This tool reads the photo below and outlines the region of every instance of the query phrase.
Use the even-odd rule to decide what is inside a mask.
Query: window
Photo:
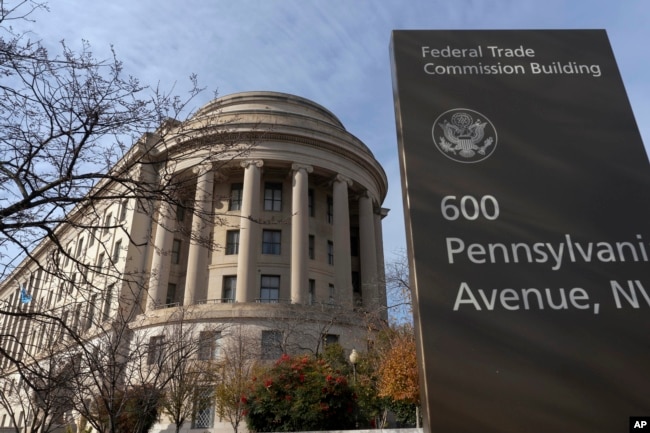
[[[176,205],[176,221],[179,222],[183,222],[185,219],[185,208],[184,204],[181,203]]]
[[[90,301],[88,305],[87,311],[87,315],[85,325],[85,330],[86,330],[90,329],[93,324],[96,308],[97,299],[98,295],[96,293],[91,296]]]
[[[314,235],[309,235],[308,240],[308,255],[309,259],[314,260],[315,258],[315,239]]]
[[[82,304],[78,303],[76,306],[74,314],[73,322],[71,327],[75,333],[78,331],[80,321],[81,317],[81,312]]]
[[[91,231],[91,232],[88,245],[90,247],[94,245],[95,239],[97,236],[98,227],[93,227]]]
[[[315,280],[313,279],[309,279],[308,282],[308,303],[309,305],[313,305],[315,301]]]
[[[361,293],[361,280],[360,273],[357,271],[352,271],[351,276],[353,291],[353,292],[357,293]]]
[[[191,429],[212,428],[214,425],[214,401],[215,399],[214,392],[212,387],[200,387],[196,389],[194,397],[192,423]]]
[[[173,283],[169,283],[167,289],[166,299],[165,301],[166,305],[172,304],[176,302],[177,294],[177,285]]]
[[[98,257],[96,266],[97,268],[97,273],[101,273],[105,260],[105,253],[103,252],[101,253],[100,253]]]
[[[117,263],[119,261],[121,249],[121,245],[122,241],[120,240],[119,240],[114,244],[114,248],[112,258],[113,264]]]
[[[112,221],[113,217],[112,218],[112,213],[109,212],[106,216],[104,220],[104,234],[108,234],[112,225]]]
[[[174,239],[172,244],[171,257],[171,263],[174,264],[179,264],[180,262],[181,240],[177,239]]]
[[[70,259],[70,258],[72,255],[73,250],[72,241],[69,241],[66,247],[66,252],[63,266],[66,267],[68,266]]]
[[[332,241],[328,241],[327,246],[327,251],[328,263],[329,265],[333,265],[334,263],[334,252],[333,243]]]
[[[147,364],[150,365],[159,363],[162,361],[164,349],[164,336],[153,336],[149,338]]]
[[[338,343],[339,341],[339,336],[335,334],[324,334],[323,337],[323,342],[325,346]]]
[[[241,210],[242,199],[243,193],[243,183],[232,183],[231,186],[230,199],[228,211],[238,210]]]
[[[270,254],[279,255],[281,252],[281,230],[263,230],[262,245],[262,254]]]
[[[282,211],[282,183],[266,183],[264,193],[264,210],[273,211]]]
[[[83,251],[84,241],[84,237],[80,238],[77,245],[76,256],[78,258],[82,255]]]
[[[266,330],[262,332],[262,337],[261,341],[262,347],[262,359],[273,360],[279,359],[283,355],[282,344],[282,332],[273,330]]]
[[[333,200],[331,196],[327,196],[327,221],[329,224],[333,224]]]
[[[219,355],[219,350],[220,348],[219,341],[221,337],[221,333],[217,331],[202,331],[199,333],[198,352],[198,360],[212,360],[216,359]]]
[[[239,250],[239,244],[240,230],[228,230],[226,236],[226,249],[225,254],[228,255],[238,254]]]
[[[104,321],[108,320],[110,316],[114,286],[114,284],[112,284],[107,287],[104,299],[103,312],[102,316]]]
[[[356,257],[360,256],[359,255],[359,247],[360,249],[359,240],[359,228],[357,227],[351,227],[350,230],[350,240],[351,256]]]
[[[277,303],[279,299],[280,281],[280,276],[268,275],[261,275],[260,302],[265,303]]]
[[[314,199],[314,190],[312,189],[308,189],[308,213],[310,217],[314,217],[315,216]]]
[[[127,201],[126,199],[121,202],[120,215],[119,220],[121,221],[125,221],[126,219],[128,208],[128,199]]]
[[[224,276],[223,280],[222,301],[226,303],[230,303],[234,302],[236,290],[237,278],[236,276]]]
[[[353,295],[353,303],[355,307],[361,307],[363,303],[361,287],[361,282],[360,273],[357,271],[352,271],[351,277],[352,281]]]
[[[335,295],[335,287],[333,284],[329,284],[328,289],[329,287],[329,303],[332,304],[334,303]]]

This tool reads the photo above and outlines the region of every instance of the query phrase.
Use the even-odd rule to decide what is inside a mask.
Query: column
[[[207,296],[207,279],[208,257],[209,250],[207,246],[209,240],[210,230],[213,224],[212,205],[214,177],[211,163],[205,163],[194,168],[193,172],[197,180],[189,248],[184,299],[184,305],[190,305],[196,302],[205,300]]]
[[[170,252],[172,247],[173,235],[170,225],[173,223],[171,204],[165,200],[160,202],[154,242],[154,248],[150,271],[150,275],[148,287],[148,300],[146,310],[152,310],[155,306],[164,304],[169,277],[171,258]]]
[[[376,311],[379,305],[378,300],[378,277],[377,256],[375,232],[375,223],[373,215],[373,202],[367,191],[359,199],[359,220],[360,254],[361,289],[364,308],[368,311]]]
[[[378,213],[374,215],[377,252],[378,277],[379,281],[378,288],[378,304],[381,306],[387,306],[386,284],[385,263],[383,245],[383,241],[382,220],[388,215],[389,209],[384,208],[380,208]],[[384,320],[388,320],[387,308],[383,308],[380,317]]]
[[[353,294],[351,272],[350,226],[348,194],[348,186],[352,185],[351,180],[346,177],[338,174],[333,183],[333,233],[334,253],[335,285],[336,297],[341,305],[349,308],[353,308]]]
[[[260,229],[258,221],[260,209],[261,169],[264,161],[258,160],[250,160],[240,163],[245,170],[244,175],[243,193],[241,209],[239,247],[237,270],[236,302],[251,302],[258,297],[256,283],[256,260],[259,247]]]
[[[299,164],[293,164],[292,205],[291,262],[291,302],[299,304],[304,303],[307,295],[308,279],[308,256],[309,240],[308,236],[309,226],[308,179],[308,174],[313,171],[313,167]]]

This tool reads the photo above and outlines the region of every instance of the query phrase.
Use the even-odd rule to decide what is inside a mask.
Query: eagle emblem
[[[483,115],[475,111],[467,109],[452,109],[439,116],[434,123],[432,131],[433,139],[436,146],[445,156],[458,162],[472,163],[482,161],[491,155],[496,147],[496,131],[490,121]]]

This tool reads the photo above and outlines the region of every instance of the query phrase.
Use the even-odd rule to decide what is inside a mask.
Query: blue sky
[[[62,38],[72,47],[79,45],[82,39],[89,41],[97,58],[109,58],[111,44],[125,65],[126,72],[139,78],[142,82],[183,93],[188,89],[190,73],[198,74],[200,84],[210,89],[193,102],[197,108],[212,99],[214,89],[222,96],[240,91],[265,90],[291,93],[308,98],[326,107],[338,116],[348,130],[367,144],[383,166],[389,178],[389,194],[383,205],[392,211],[384,221],[385,252],[388,261],[405,246],[405,242],[388,47],[392,29],[606,29],[608,33],[646,148],[650,147],[650,2],[646,0],[444,0],[183,0],[128,0],[94,1],[68,0],[50,2],[50,12],[37,13],[33,37],[42,39],[54,48]]]

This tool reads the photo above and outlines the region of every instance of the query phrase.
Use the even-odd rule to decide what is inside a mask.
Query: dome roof
[[[298,117],[327,123],[337,128],[346,130],[340,120],[331,112],[317,103],[301,97],[285,93],[265,91],[250,91],[233,94],[218,98],[202,107],[196,114],[195,118],[217,114],[221,115],[236,114],[259,114]]]

